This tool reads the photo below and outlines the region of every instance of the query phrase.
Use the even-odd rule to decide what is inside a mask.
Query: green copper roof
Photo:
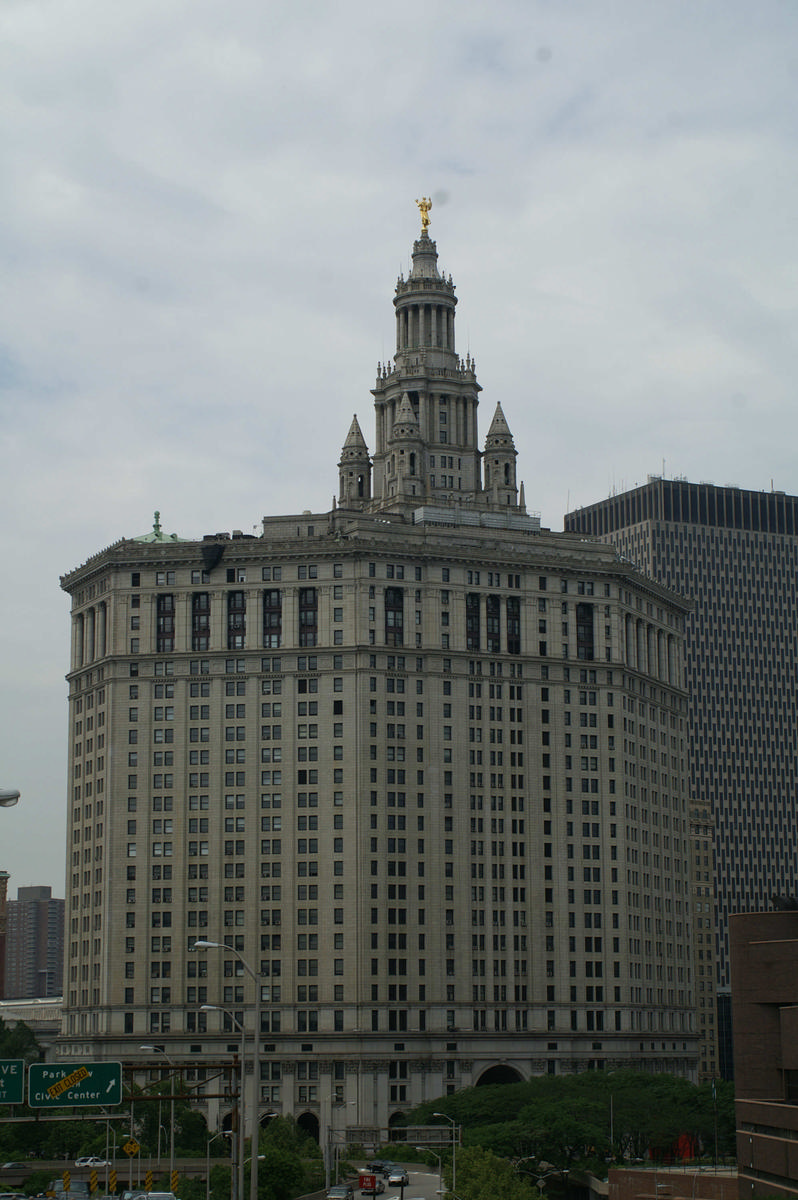
[[[160,523],[160,512],[155,510],[154,517],[154,522],[152,531],[134,538],[133,541],[144,543],[175,542],[188,541],[192,539],[181,538],[175,533],[169,534],[165,534],[162,529]]]

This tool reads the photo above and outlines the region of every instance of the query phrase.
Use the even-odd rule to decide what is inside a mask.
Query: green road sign
[[[54,1108],[78,1106],[113,1105],[120,1103],[122,1095],[122,1065],[118,1062],[96,1062],[76,1065],[31,1064],[29,1068],[28,1091],[28,1105],[34,1108]]]
[[[24,1060],[4,1060],[0,1059],[0,1104],[13,1104],[22,1103],[24,1094]]]

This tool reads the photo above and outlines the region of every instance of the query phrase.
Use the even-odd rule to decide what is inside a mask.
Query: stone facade
[[[397,352],[374,388],[378,446],[372,459],[355,417],[339,460],[339,499],[332,511],[266,518],[260,536],[167,537],[161,530],[111,546],[62,579],[72,599],[67,949],[62,1056],[136,1057],[139,1044],[153,1041],[194,1068],[239,1044],[230,1019],[201,1005],[221,1005],[250,1029],[253,986],[234,954],[192,951],[196,939],[225,942],[255,967],[261,989],[262,1105],[329,1128],[337,1103],[348,1107],[337,1123],[379,1128],[412,1105],[481,1081],[624,1065],[696,1075],[683,642],[687,605],[599,543],[545,530],[525,509],[512,436],[498,405],[483,450],[477,444],[478,387],[472,360],[461,363],[454,350],[454,287],[437,274],[435,244],[425,234],[415,243],[413,273],[396,286]]]

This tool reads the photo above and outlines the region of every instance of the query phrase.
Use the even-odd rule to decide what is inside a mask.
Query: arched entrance
[[[296,1118],[297,1125],[301,1130],[309,1135],[318,1143],[320,1135],[320,1128],[318,1116],[312,1112],[304,1112]]]
[[[523,1082],[523,1077],[518,1070],[506,1064],[500,1064],[487,1069],[479,1078],[476,1083],[477,1086],[508,1084]]]

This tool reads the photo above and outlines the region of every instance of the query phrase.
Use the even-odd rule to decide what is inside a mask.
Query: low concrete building
[[[731,919],[732,1002],[736,1078],[737,1148],[741,1200],[759,1196],[798,1197],[798,908],[765,913],[736,914]]]

